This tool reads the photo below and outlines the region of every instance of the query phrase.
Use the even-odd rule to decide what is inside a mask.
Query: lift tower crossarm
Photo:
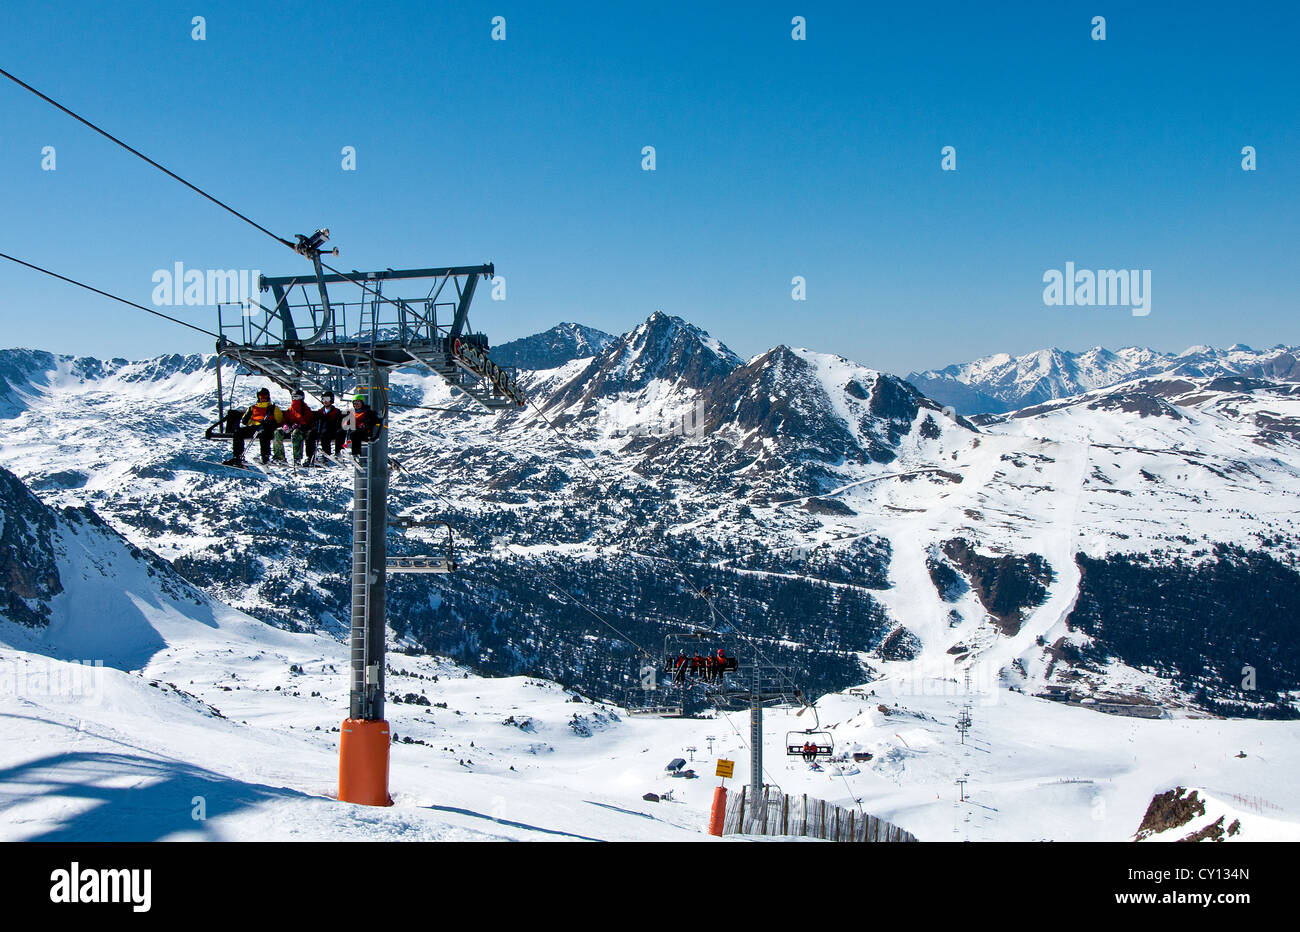
[[[318,281],[328,284],[340,284],[362,282],[370,283],[378,281],[424,278],[437,278],[449,276],[483,276],[490,277],[494,275],[494,264],[488,263],[484,265],[403,270],[390,270],[375,272],[366,272],[354,271],[347,275],[335,274],[324,274]],[[287,291],[297,286],[317,284],[318,280],[315,275],[293,275],[276,277],[264,277],[263,281],[270,287],[279,286]]]

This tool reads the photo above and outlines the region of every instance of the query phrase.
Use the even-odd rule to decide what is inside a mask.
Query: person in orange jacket
[[[258,391],[256,403],[248,408],[241,421],[241,426],[235,433],[233,440],[233,454],[231,459],[224,461],[224,465],[233,466],[246,466],[243,455],[246,440],[255,435],[258,437],[262,464],[268,463],[271,456],[271,443],[275,429],[283,423],[284,412],[271,402],[269,389],[263,388]]]
[[[346,434],[354,457],[360,455],[360,445],[373,441],[381,427],[376,412],[368,405],[364,394],[357,392],[352,399],[352,411],[343,418],[342,427]]]

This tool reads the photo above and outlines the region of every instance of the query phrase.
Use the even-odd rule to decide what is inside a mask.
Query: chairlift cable
[[[721,714],[729,726],[737,735],[746,751],[751,750],[749,743],[741,732],[731,721],[729,716],[726,711],[721,706],[715,705],[715,709]],[[770,782],[774,786],[784,794],[784,790],[771,774],[765,766],[763,768],[763,774]]]
[[[152,309],[79,281],[60,274],[10,255],[0,252],[0,257],[20,265],[100,295],[206,335],[220,338],[217,334],[195,325]]]
[[[596,481],[597,487],[603,491],[608,500],[612,486],[603,486],[601,479],[594,469],[581,454],[577,447],[562,434],[546,416],[533,398],[529,397],[529,403],[549,429],[554,433],[559,440],[577,454],[577,459],[591,474]]]
[[[652,652],[600,616],[597,612],[581,600],[574,596],[549,577],[544,571],[534,567],[534,571],[556,590],[564,595],[577,605],[582,608],[615,633],[622,639],[635,647],[647,656],[653,656]]]
[[[0,67],[0,74],[12,81],[76,120],[184,185],[203,197],[284,245],[294,249],[294,244],[280,237],[215,197],[170,170],[92,122]]]
[[[278,235],[164,166],[87,119],[0,67],[0,74],[142,160],[281,244],[298,252],[301,246]],[[398,302],[386,297],[350,275],[339,270],[322,261],[322,267],[372,294],[378,299],[394,306],[400,306]],[[205,334],[221,339],[220,335],[201,330]]]
[[[391,466],[395,467],[399,472],[413,477],[419,482],[435,497],[440,499],[452,509],[456,507],[454,502],[439,492],[431,485],[418,473],[412,471],[403,465],[399,460],[390,457],[389,461]]]
[[[848,791],[850,796],[854,801],[860,814],[865,820],[866,816],[861,800],[853,790],[841,768],[838,771],[838,772]],[[838,768],[840,765],[831,763]]]

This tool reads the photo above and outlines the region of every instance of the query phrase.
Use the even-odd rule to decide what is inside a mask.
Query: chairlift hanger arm
[[[461,293],[449,335],[449,340],[454,344],[459,338],[465,327],[469,307],[472,300],[478,278],[478,275],[469,275],[466,280],[465,287]]]
[[[313,344],[321,340],[332,328],[332,318],[333,312],[330,304],[327,286],[323,280],[324,275],[321,263],[319,250],[311,252],[312,260],[322,305],[321,323],[316,330],[304,343]],[[289,331],[285,331],[288,337]]]

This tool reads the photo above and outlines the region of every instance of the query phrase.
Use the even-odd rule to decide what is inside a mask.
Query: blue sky
[[[868,365],[901,373],[1003,351],[1136,345],[1176,351],[1196,343],[1300,344],[1296,297],[1300,290],[1300,68],[1294,48],[1300,17],[1296,4],[1029,3],[1023,4],[675,4],[405,3],[59,3],[7,0],[0,10],[0,64],[284,236],[330,226],[346,270],[492,262],[507,279],[507,301],[477,300],[473,322],[497,343],[570,319],[620,333],[660,308],[704,326],[745,357],[779,343],[841,353]],[[148,305],[157,268],[256,268],[283,275],[307,268],[301,259],[5,80],[0,83],[0,248]],[[129,358],[211,348],[206,338],[0,262],[0,345]],[[1042,274],[1070,261],[1080,268],[1151,269],[1152,313],[1136,318],[1122,307],[1044,307]],[[957,171],[940,171],[942,146],[956,147]],[[1241,171],[1242,146],[1256,147],[1258,171]],[[211,327],[209,310],[183,307],[180,316]],[[807,41],[790,39],[793,15],[807,18]],[[55,146],[57,171],[41,171],[41,147]],[[1091,41],[1092,16],[1106,16],[1106,41]],[[341,170],[341,148],[357,148],[357,171]],[[641,148],[656,147],[656,171],[641,171]],[[805,277],[807,301],[790,300],[793,276]],[[490,40],[494,15],[506,17],[506,41]],[[206,17],[207,40],[191,39],[192,16]]]

